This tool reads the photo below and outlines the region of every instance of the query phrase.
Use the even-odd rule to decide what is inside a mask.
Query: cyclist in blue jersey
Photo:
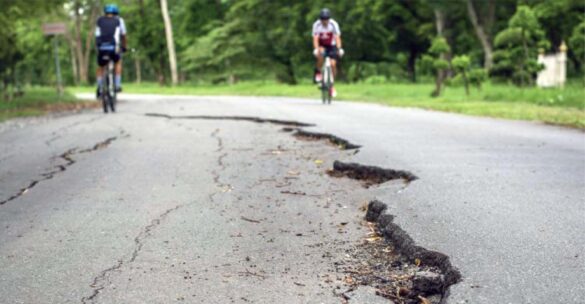
[[[123,19],[119,15],[119,9],[117,5],[113,4],[107,4],[104,8],[104,15],[97,19],[95,33],[96,45],[98,52],[97,60],[98,66],[96,74],[97,82],[97,97],[100,98],[101,87],[103,80],[104,66],[108,65],[108,58],[113,58],[115,64],[115,86],[117,93],[122,91],[121,83],[122,67],[122,53],[125,52],[127,44],[127,36],[126,27]]]

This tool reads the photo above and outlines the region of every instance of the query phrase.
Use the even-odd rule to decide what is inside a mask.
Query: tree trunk
[[[81,2],[78,0],[74,4],[74,20],[75,24],[74,29],[74,35],[76,56],[78,61],[79,75],[79,79],[82,84],[88,84],[88,75],[87,66],[84,60],[82,40],[81,33],[82,29],[81,28],[81,17],[80,13],[81,7]]]
[[[99,9],[99,0],[91,7],[90,15],[88,21],[88,27],[87,34],[85,42],[85,50],[83,60],[85,74],[86,83],[89,79],[89,71],[90,57],[92,48],[91,46],[94,39],[95,33],[94,28],[95,30],[95,25],[97,20]]]
[[[444,36],[444,32],[446,20],[446,17],[444,13],[441,9],[435,8],[434,11],[435,19],[435,23],[437,32],[437,36]]]
[[[161,6],[161,10],[163,17],[165,27],[165,31],[167,44],[169,55],[169,60],[171,72],[171,77],[173,86],[178,84],[178,77],[177,64],[173,34],[172,25],[168,10],[167,0],[161,0],[160,2]]]
[[[486,33],[484,27],[478,20],[475,8],[474,8],[472,0],[467,0],[467,8],[469,17],[472,24],[475,30],[477,36],[481,43],[484,53],[484,65],[485,69],[490,70],[493,65],[493,50],[490,37]]]
[[[75,85],[79,85],[79,79],[78,60],[76,54],[76,48],[75,39],[69,35],[67,35],[67,38],[69,42],[70,48],[71,59],[71,63],[73,75],[73,80]]]
[[[91,44],[94,37],[94,28],[99,10],[99,1],[93,3],[90,9],[90,14],[88,17],[88,25],[87,34],[85,38],[85,43],[83,43],[82,34],[82,16],[79,14],[82,7],[81,2],[82,1],[76,0],[74,4],[74,22],[75,20],[74,33],[75,49],[79,74],[79,81],[83,84],[87,84],[89,80],[89,66],[90,62],[89,58],[91,54]]]
[[[469,83],[465,70],[462,71],[462,76],[464,83],[466,94],[466,96],[470,96]]]
[[[165,69],[166,69],[164,60],[163,56],[160,56],[159,59],[159,69],[156,71],[158,79],[159,85],[161,85],[162,86],[166,84]]]
[[[415,48],[411,48],[410,53],[409,51],[408,66],[408,73],[411,80],[411,82],[416,83],[416,58],[418,53],[417,52]]]
[[[439,8],[435,8],[434,10],[437,33],[437,36],[444,37],[444,33],[446,21],[446,17],[443,11]],[[446,76],[446,72],[443,68],[437,71],[435,85],[435,89],[430,96],[436,97],[440,96],[442,88],[443,83]],[[443,52],[440,56],[441,59],[445,59],[448,57]]]
[[[142,68],[141,67],[141,63],[140,59],[136,54],[135,59],[135,70],[136,78],[135,82],[138,84],[142,83],[141,82],[141,72]]]

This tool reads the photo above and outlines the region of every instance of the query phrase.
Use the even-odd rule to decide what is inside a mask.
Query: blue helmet
[[[119,9],[117,5],[115,4],[106,4],[104,8],[104,12],[105,14],[109,14],[118,15],[119,13]]]

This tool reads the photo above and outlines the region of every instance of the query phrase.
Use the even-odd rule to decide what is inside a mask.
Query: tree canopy
[[[436,76],[436,69],[425,69],[424,58],[431,56],[445,69],[455,71],[450,65],[451,59],[460,55],[457,65],[461,74],[460,59],[465,58],[465,70],[484,67],[491,68],[490,75],[525,83],[537,69],[533,62],[539,49],[544,47],[546,52],[556,52],[563,41],[569,46],[569,73],[574,76],[583,74],[585,2],[578,0],[471,0],[449,1],[427,0],[342,0],[333,2],[320,0],[274,1],[254,0],[168,0],[168,8],[174,34],[180,80],[184,82],[233,82],[249,79],[270,79],[293,84],[310,79],[314,63],[312,54],[311,27],[322,7],[329,7],[341,28],[346,54],[340,65],[340,79],[352,82],[367,81],[372,78],[394,81],[418,81]],[[69,34],[59,38],[64,74],[67,83],[87,83],[92,81],[94,67],[93,25],[105,1],[77,0],[36,0],[22,1],[0,0],[0,75],[26,83],[50,83],[54,80],[52,73],[50,39],[43,37],[40,28],[42,22],[59,21],[69,23]],[[170,79],[168,51],[159,0],[111,0],[118,3],[127,25],[130,51],[125,56],[125,77],[168,83]],[[439,58],[432,48],[436,36],[441,36],[448,48]]]

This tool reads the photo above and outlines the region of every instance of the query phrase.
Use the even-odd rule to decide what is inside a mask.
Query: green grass
[[[45,113],[52,107],[65,107],[72,106],[78,103],[78,101],[72,93],[66,91],[60,98],[59,96],[54,88],[40,87],[31,87],[24,90],[25,94],[22,96],[9,101],[5,100],[3,96],[0,95],[0,121],[16,117],[33,116],[41,115]]]
[[[563,89],[518,88],[508,85],[487,84],[479,91],[473,88],[470,96],[466,96],[463,87],[448,87],[440,98],[431,98],[430,93],[433,88],[433,84],[340,84],[336,86],[339,94],[337,100],[344,100],[377,103],[392,106],[411,107],[481,116],[536,121],[580,128],[585,128],[585,89],[581,83],[572,83]],[[259,96],[287,96],[319,99],[319,94],[314,85],[305,84],[293,86],[277,84],[270,82],[245,82],[233,86],[223,85],[206,85],[170,87],[162,87],[152,83],[139,85],[131,84],[125,84],[125,92],[132,93],[167,94],[174,95],[236,95]],[[76,88],[75,92],[93,92],[93,88]]]

